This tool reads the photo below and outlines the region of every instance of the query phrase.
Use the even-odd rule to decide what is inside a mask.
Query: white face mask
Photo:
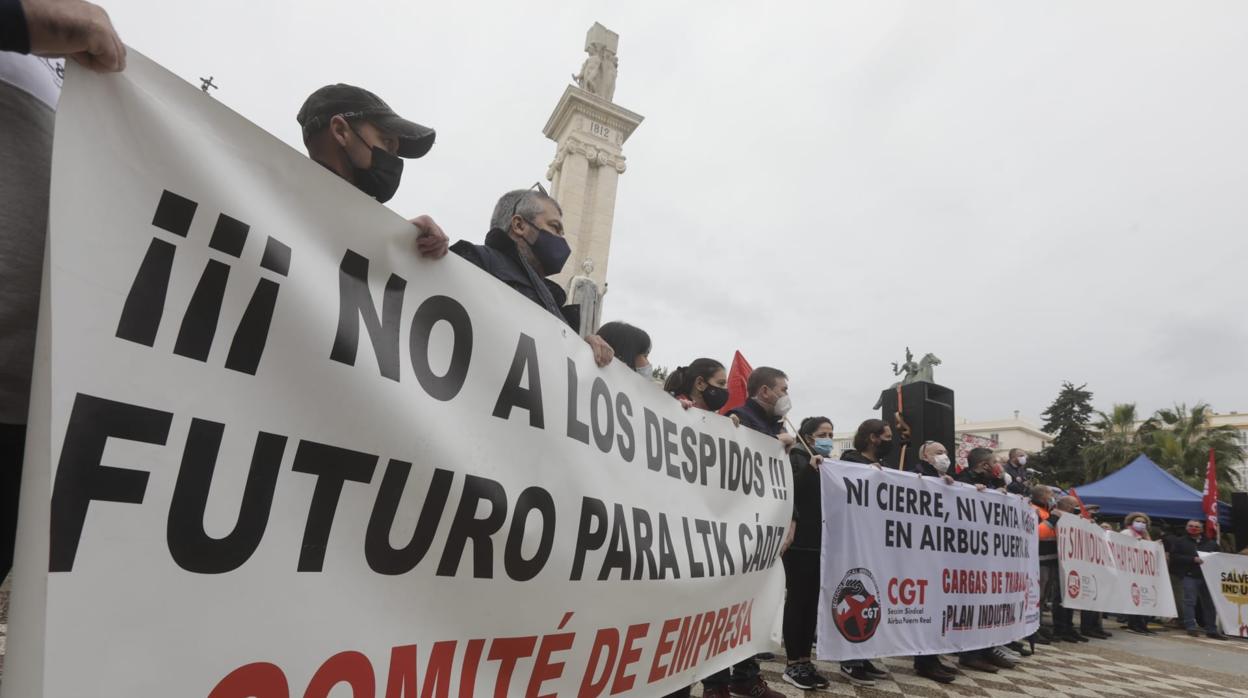
[[[1020,467],[1025,466],[1026,466],[1027,461],[1027,457],[1028,456],[1024,455],[1018,458],[1017,461]]]
[[[946,472],[950,466],[951,462],[947,454],[939,454],[932,459],[931,463],[936,470],[942,474]]]
[[[1145,531],[1147,527],[1145,522],[1137,520],[1138,521],[1133,522],[1132,527],[1134,530],[1141,533]]]
[[[644,377],[648,379],[652,379],[654,370],[653,365],[648,364],[641,367],[636,367],[634,370],[639,374]]]
[[[787,395],[783,395],[777,400],[772,409],[773,415],[779,418],[782,418],[787,415],[791,408],[791,398]]]

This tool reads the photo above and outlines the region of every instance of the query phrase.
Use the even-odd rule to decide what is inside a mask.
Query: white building
[[[964,418],[955,424],[955,439],[962,443],[964,436],[982,438],[978,445],[990,447],[999,452],[1019,447],[1030,453],[1036,453],[1050,444],[1053,440],[1053,436],[1044,432],[1037,426],[1021,418],[1016,410],[1013,418],[1008,419],[973,422]],[[852,448],[853,431],[837,431],[834,436],[837,441],[837,447],[843,451]]]

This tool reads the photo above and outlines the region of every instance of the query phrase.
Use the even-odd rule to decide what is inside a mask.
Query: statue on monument
[[[612,101],[618,72],[618,59],[616,52],[618,45],[618,35],[595,22],[587,34],[585,50],[588,55],[582,66],[580,73],[573,75],[573,81],[581,88],[608,101]]]
[[[906,346],[906,359],[900,365],[896,362],[892,362],[894,376],[902,376],[902,380],[893,384],[889,389],[894,391],[900,386],[921,382],[934,383],[933,367],[941,364],[940,359],[931,353],[925,355],[916,363],[910,348]],[[882,397],[872,409],[881,409],[883,402]]]

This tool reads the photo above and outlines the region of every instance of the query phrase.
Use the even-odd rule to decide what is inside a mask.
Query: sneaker
[[[1045,634],[1037,633],[1034,639],[1037,644],[1046,645],[1051,645],[1054,641],[1051,635]]]
[[[1211,639],[1220,640],[1226,639],[1226,636],[1218,632],[1214,631],[1215,632],[1207,632],[1206,636]]]
[[[830,686],[830,680],[825,676],[820,673],[812,662],[809,661],[805,663],[810,676],[815,683],[817,688],[826,688]]]
[[[884,679],[889,677],[889,673],[876,667],[868,660],[864,660],[861,665],[865,671],[866,675],[873,679]]]
[[[1007,644],[1006,647],[1022,657],[1027,657],[1032,655],[1033,651],[1019,641],[1015,641]]]
[[[758,661],[773,661],[776,659],[776,655],[771,652],[760,652],[755,655],[754,659]]]
[[[867,687],[875,685],[875,680],[868,676],[863,666],[859,665],[849,666],[841,665],[840,670],[840,675],[853,685]]]
[[[1005,651],[998,647],[994,647],[987,653],[985,658],[995,666],[1004,669],[1016,669],[1017,663],[1008,657]]]
[[[921,677],[927,678],[942,684],[952,683],[955,679],[954,675],[943,670],[942,666],[938,663],[933,663],[916,668],[916,674]]]
[[[1189,629],[1186,631],[1189,636],[1194,637],[1198,637],[1200,636],[1200,632],[1198,630],[1194,629]]]
[[[1082,635],[1095,639],[1108,639],[1111,635],[1100,630],[1095,629],[1081,630]]]
[[[784,698],[783,694],[771,689],[761,677],[755,677],[754,679],[741,683],[733,683],[730,687],[730,694],[734,696],[747,696],[751,698]]]
[[[811,690],[817,688],[817,684],[811,675],[811,671],[806,663],[797,663],[795,664],[790,664],[786,667],[782,677],[784,681],[797,688],[803,690]]]
[[[979,654],[975,653],[962,656],[959,660],[959,664],[963,667],[994,674],[999,672],[997,667]]]

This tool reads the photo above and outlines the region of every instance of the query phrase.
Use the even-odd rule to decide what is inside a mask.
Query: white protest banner
[[[1067,608],[1125,614],[1173,617],[1177,615],[1163,547],[1160,542],[1138,540],[1130,535],[1106,530],[1074,513],[1058,517],[1057,528],[1059,570],[1064,604]]]
[[[1224,633],[1248,639],[1248,556],[1222,553],[1198,553],[1204,562],[1201,566],[1202,573],[1217,611],[1218,620]]]
[[[978,492],[975,488],[910,473],[826,460],[822,467],[823,530],[817,654],[820,659],[839,660],[954,652],[1004,644],[1032,634],[1039,626],[1038,546],[1036,513],[1022,498],[994,491]]]
[[[138,697],[283,698],[290,696],[661,695],[766,648],[784,585],[777,554],[791,514],[787,461],[777,441],[680,404],[618,361],[601,370],[575,330],[455,255],[436,261],[416,256],[413,226],[320,166],[134,51],[125,73],[95,76],[71,63],[57,121],[48,255],[4,690],[12,698]]]

